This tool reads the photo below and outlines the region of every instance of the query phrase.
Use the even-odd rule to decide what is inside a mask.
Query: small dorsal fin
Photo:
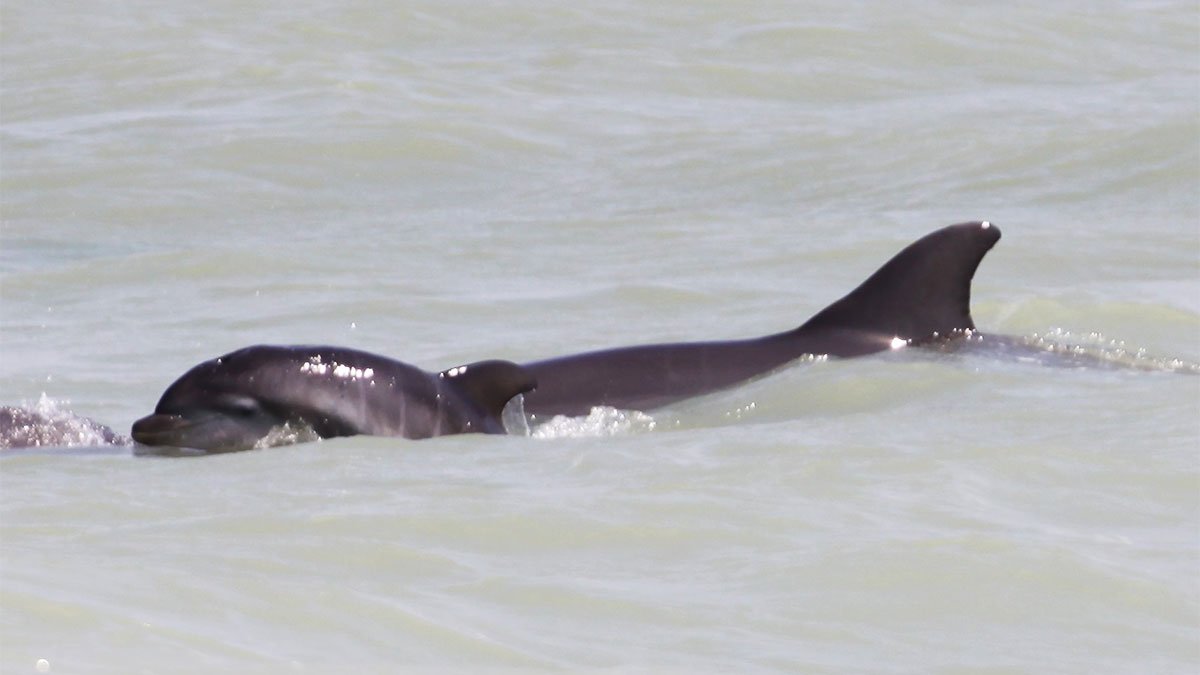
[[[999,229],[987,221],[956,224],[936,231],[916,241],[898,253],[855,289],[814,316],[793,333],[798,335],[847,330],[917,342],[958,331],[974,329],[974,324],[970,314],[971,279],[984,256],[1001,237]]]
[[[533,390],[537,384],[534,376],[525,368],[513,362],[501,360],[485,360],[455,367],[441,372],[439,376],[448,381],[482,412],[498,421],[503,410],[508,401],[520,394]]]

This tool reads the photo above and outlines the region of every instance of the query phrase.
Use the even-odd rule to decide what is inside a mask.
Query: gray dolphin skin
[[[152,414],[133,423],[132,438],[141,445],[199,449],[211,453],[243,450],[304,440],[357,435],[400,436],[413,439],[460,433],[506,433],[499,417],[508,400],[535,387],[535,379],[519,365],[504,361],[481,361],[433,374],[392,359],[357,350],[326,346],[250,346],[195,366],[167,388]],[[307,431],[309,438],[272,437],[282,427]]]
[[[999,229],[987,221],[956,224],[930,233],[902,250],[855,289],[793,330],[758,338],[726,341],[642,345],[577,354],[523,364],[538,383],[537,389],[524,395],[524,410],[537,422],[554,415],[585,416],[596,405],[643,411],[724,389],[774,370],[804,355],[860,356],[908,345],[919,345],[966,335],[975,328],[969,308],[971,280],[983,257],[1001,237]]]

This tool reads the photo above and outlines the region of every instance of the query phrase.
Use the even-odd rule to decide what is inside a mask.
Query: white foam
[[[622,410],[609,407],[594,407],[586,417],[578,417],[556,416],[548,421],[533,428],[529,434],[534,438],[543,439],[614,436],[655,430],[656,423],[653,417],[643,412]]]
[[[319,441],[321,438],[312,427],[305,425],[288,422],[273,428],[253,445],[255,449],[263,449],[272,447]]]
[[[43,418],[21,428],[22,435],[35,446],[88,447],[115,444],[122,445],[128,443],[127,439],[97,422],[86,417],[80,416],[69,410],[70,401],[53,399],[43,392],[35,404],[24,403],[21,407]]]

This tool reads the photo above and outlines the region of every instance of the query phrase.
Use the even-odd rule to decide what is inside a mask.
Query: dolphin
[[[969,335],[976,329],[970,314],[970,283],[983,257],[1001,237],[1000,229],[986,220],[952,225],[932,232],[903,249],[856,288],[793,330],[751,339],[642,345],[575,354],[522,364],[525,370],[539,383],[536,389],[523,395],[524,412],[536,423],[555,415],[584,416],[597,406],[646,411],[686,399],[725,389],[779,368],[805,355],[855,357],[911,345],[923,345]]]
[[[434,374],[395,360],[358,350],[328,346],[280,346],[261,345],[247,347],[193,367],[165,390],[153,413],[132,425],[132,438],[142,445],[198,449],[212,453],[236,451],[306,440],[357,435],[400,436],[413,439],[460,433],[506,433],[500,418],[506,402],[536,385],[531,373],[511,362],[492,360],[466,364]],[[273,433],[286,428],[300,434]]]

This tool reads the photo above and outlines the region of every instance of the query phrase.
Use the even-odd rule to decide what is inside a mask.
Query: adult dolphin
[[[1002,236],[998,228],[987,221],[956,224],[936,231],[904,248],[855,289],[793,330],[758,338],[726,341],[642,345],[577,354],[523,364],[538,383],[537,389],[524,395],[524,411],[538,421],[554,415],[586,415],[595,405],[644,411],[726,388],[771,371],[807,354],[851,357],[968,334],[974,327],[969,308],[971,279],[983,257]]]
[[[464,365],[434,374],[407,364],[367,352],[331,346],[256,346],[244,348],[195,366],[166,389],[152,414],[133,423],[132,436],[139,444],[227,452],[313,439],[357,435],[401,436],[412,439],[471,432],[505,433],[500,414],[510,398],[532,389],[536,382],[530,373],[514,363],[493,360]],[[274,433],[285,428],[297,433]]]

